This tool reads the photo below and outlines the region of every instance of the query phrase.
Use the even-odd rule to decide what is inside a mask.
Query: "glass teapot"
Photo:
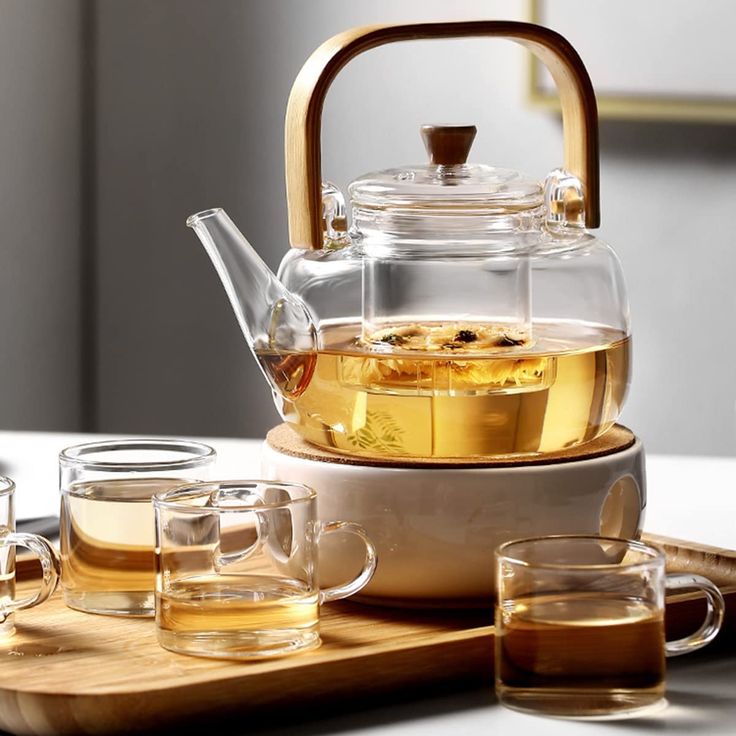
[[[589,76],[574,49],[554,31],[530,24],[502,20],[361,27],[333,37],[315,51],[295,80],[286,114],[286,175],[291,247],[275,277],[222,210],[208,210],[188,218],[218,271],[245,336],[271,386],[281,417],[308,442],[348,455],[408,458],[469,458],[555,452],[593,439],[609,429],[621,413],[629,382],[630,346],[628,307],[620,264],[611,248],[588,232],[599,225],[597,111]],[[422,132],[430,161],[366,175],[349,184],[351,225],[348,231],[345,200],[334,186],[320,182],[320,116],[326,91],[337,72],[357,53],[394,40],[497,35],[526,45],[548,65],[561,95],[566,164],[541,182],[512,170],[466,162],[476,131],[474,126],[425,125]]]

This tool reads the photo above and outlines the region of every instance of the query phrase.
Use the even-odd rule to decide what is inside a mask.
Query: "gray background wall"
[[[84,152],[79,150],[79,65],[75,50],[81,21],[78,3],[65,0],[24,28],[28,37],[53,28],[53,44],[44,44],[44,71],[18,63],[33,52],[1,44],[0,85],[54,90],[32,103],[59,122],[37,131],[38,144],[21,123],[35,108],[17,112],[16,128],[0,125],[1,150],[29,150],[30,159],[46,170],[35,233],[8,232],[0,278],[13,290],[17,321],[3,309],[0,326],[12,339],[14,362],[0,366],[0,400],[11,408],[1,416],[4,428],[78,428],[80,353],[79,316],[88,321],[86,360],[95,368],[86,384],[87,427],[110,432],[259,436],[277,420],[267,390],[244,343],[215,274],[193,234],[183,226],[188,213],[222,205],[274,269],[287,247],[283,170],[283,115],[290,86],[303,61],[323,39],[349,26],[370,22],[471,17],[525,18],[526,4],[517,0],[416,0],[360,2],[277,0],[156,0],[102,0],[82,8],[92,22],[93,105],[89,185],[81,227],[90,227],[96,277],[81,291],[91,303],[79,313],[79,181],[68,175]],[[622,259],[630,292],[635,343],[633,384],[624,420],[642,436],[650,452],[733,454],[736,450],[736,408],[731,367],[736,359],[730,328],[736,305],[732,281],[736,262],[728,214],[736,193],[736,138],[733,128],[702,125],[606,122],[601,131],[603,226],[599,234],[613,244]],[[426,121],[470,120],[480,127],[472,159],[518,168],[540,177],[561,162],[561,129],[555,115],[526,106],[526,53],[510,42],[410,43],[372,51],[352,63],[333,85],[326,108],[323,138],[325,176],[342,186],[365,171],[425,158],[417,127]],[[0,0],[0,9],[17,19],[42,4]],[[16,194],[18,205],[3,197],[0,207],[26,214],[30,198]],[[30,173],[26,191],[37,193]],[[0,176],[4,190],[10,172]]]
[[[0,425],[4,428],[33,429],[77,429],[82,425],[81,356],[82,191],[80,172],[82,164],[82,91],[81,56],[83,25],[79,2],[48,3],[43,0],[1,0],[0,5],[0,255]]]

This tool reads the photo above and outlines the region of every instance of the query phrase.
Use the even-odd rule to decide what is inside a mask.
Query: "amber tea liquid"
[[[588,717],[605,716],[612,712],[637,711],[657,704],[663,699],[665,684],[664,625],[662,611],[641,600],[580,594],[566,597],[542,596],[517,599],[505,610],[497,612],[496,629],[497,644],[496,655],[497,694],[505,704],[518,709],[553,715]]]
[[[248,656],[249,652],[259,656],[316,646],[319,642],[318,612],[318,594],[300,581],[266,574],[248,574],[234,573],[191,576],[171,583],[164,592],[158,594],[157,624],[159,638],[162,644],[178,651],[186,651],[188,647],[200,654],[205,650],[215,656],[226,650],[232,657]]]
[[[534,323],[533,340],[526,344],[509,343],[491,350],[478,351],[459,332],[459,341],[432,353],[403,350],[400,342],[391,339],[392,352],[383,353],[360,342],[361,324],[336,324],[320,328],[320,350],[312,353],[281,353],[262,351],[258,354],[262,367],[282,394],[282,415],[303,437],[312,443],[352,454],[372,456],[463,457],[552,452],[596,438],[612,426],[621,411],[628,388],[630,364],[630,339],[621,331],[581,322]]]
[[[85,611],[113,614],[151,616],[154,612],[155,564],[154,551],[155,541],[154,516],[151,498],[153,493],[178,486],[187,481],[170,478],[146,478],[97,481],[77,484],[62,494],[60,527],[62,566],[62,581],[65,601],[70,607]]]

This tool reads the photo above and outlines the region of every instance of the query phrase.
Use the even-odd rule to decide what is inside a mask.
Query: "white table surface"
[[[380,734],[384,736],[430,736],[434,734],[503,734],[569,736],[615,733],[637,735],[657,731],[708,734],[736,734],[736,651],[716,647],[669,661],[667,708],[655,715],[631,721],[577,722],[528,716],[506,710],[496,703],[490,688],[389,703],[378,703],[372,708],[339,715],[320,713],[316,719],[307,716],[297,724],[279,725],[279,717],[275,715],[269,726],[234,722],[219,734],[264,732],[284,734]],[[693,457],[652,455],[647,457],[648,502],[644,530],[736,550],[736,458]],[[0,431],[0,474],[10,475],[17,483],[16,504],[18,518],[58,514],[58,452],[66,446],[106,436],[95,435]],[[258,477],[261,440],[198,438],[212,445],[218,452],[218,478]]]

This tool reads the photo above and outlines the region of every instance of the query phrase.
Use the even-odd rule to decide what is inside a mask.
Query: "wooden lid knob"
[[[436,125],[426,124],[421,126],[421,133],[427,151],[430,157],[431,164],[449,166],[461,165],[466,163],[468,155],[477,132],[476,125]]]

